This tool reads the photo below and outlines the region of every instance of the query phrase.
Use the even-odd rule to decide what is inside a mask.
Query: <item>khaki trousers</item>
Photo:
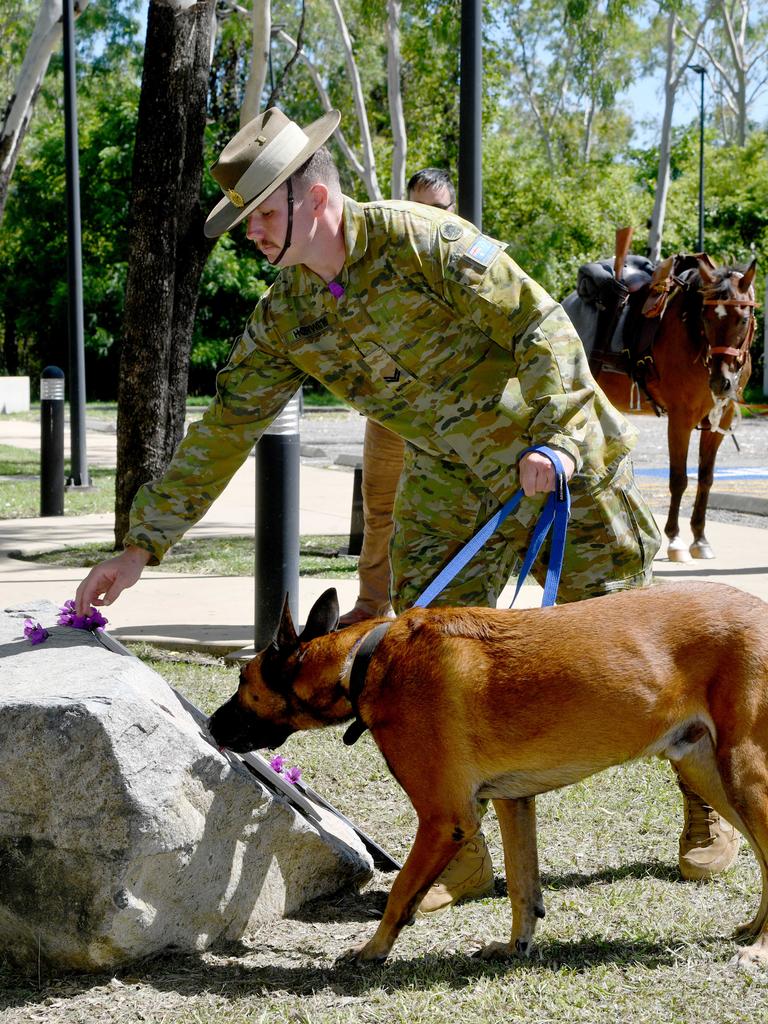
[[[364,536],[359,562],[359,594],[355,607],[372,615],[391,614],[389,544],[393,529],[392,514],[396,490],[403,466],[404,442],[400,437],[372,420],[367,420],[364,439],[362,485],[364,520]]]

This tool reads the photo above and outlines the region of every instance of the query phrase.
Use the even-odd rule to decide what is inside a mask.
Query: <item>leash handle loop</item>
[[[554,491],[550,493],[535,526],[531,542],[518,578],[512,606],[542,546],[550,527],[554,524],[550,557],[545,582],[542,608],[555,604],[562,566],[567,526],[570,510],[570,495],[566,474],[559,456],[553,449],[545,446],[533,446],[524,450],[520,457],[530,452],[535,451],[549,458],[555,469],[556,478]],[[461,548],[414,602],[413,607],[427,607],[471,560],[510,514],[519,506],[525,493],[520,489],[486,521],[466,544]]]

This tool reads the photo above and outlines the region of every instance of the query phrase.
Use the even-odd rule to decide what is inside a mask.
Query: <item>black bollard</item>
[[[64,408],[65,376],[63,371],[55,366],[48,366],[42,371],[40,385],[41,431],[40,464],[40,516],[60,516],[64,514]]]
[[[360,556],[364,535],[364,505],[362,491],[362,477],[363,473],[362,466],[355,466],[354,471],[352,504],[350,522],[350,533],[347,554]]]
[[[286,594],[294,623],[298,626],[299,588],[299,485],[300,471],[299,398],[298,393],[287,404],[256,445],[255,452],[256,499],[255,530],[255,609],[254,642],[257,652],[269,644],[277,628]]]

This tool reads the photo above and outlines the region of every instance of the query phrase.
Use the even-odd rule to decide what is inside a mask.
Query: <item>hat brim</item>
[[[204,226],[204,232],[207,237],[216,238],[239,223],[256,207],[263,202],[324,144],[337,128],[341,116],[339,110],[332,110],[310,124],[304,131],[308,138],[308,143],[286,167],[277,176],[270,185],[255,197],[251,199],[241,208],[236,206],[226,197],[219,201],[209,215]]]

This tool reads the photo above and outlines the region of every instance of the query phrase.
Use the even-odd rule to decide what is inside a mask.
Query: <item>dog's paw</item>
[[[754,920],[742,923],[736,927],[733,933],[733,939],[738,943],[746,943],[750,940],[754,939],[759,929],[759,923]]]
[[[751,972],[768,969],[768,949],[765,942],[758,941],[753,945],[739,948],[735,957],[731,960],[731,964],[739,969]]]
[[[523,951],[518,949],[512,943],[492,942],[476,950],[473,956],[478,959],[488,960],[497,959],[509,959],[521,955],[526,955]]]
[[[361,965],[383,963],[387,957],[387,953],[380,952],[373,946],[371,941],[367,941],[358,944],[352,947],[338,957],[336,961],[337,966]]]

